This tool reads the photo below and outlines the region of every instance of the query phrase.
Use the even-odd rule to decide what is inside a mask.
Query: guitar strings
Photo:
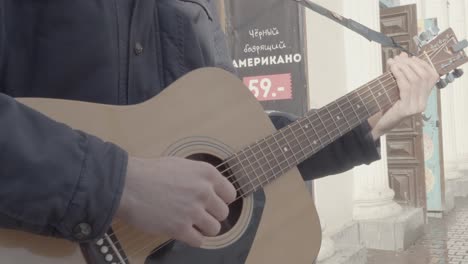
[[[373,83],[378,82],[376,81],[384,82],[384,83],[390,80],[394,80],[393,74],[390,73],[392,72],[389,72],[378,78],[385,78],[390,76],[391,77],[383,81],[379,79],[372,81],[367,84],[363,85],[366,86],[370,86],[372,82]],[[132,255],[136,254],[138,252],[142,252],[140,251],[146,249],[149,247],[144,247],[130,254],[131,251],[129,251],[128,257],[123,260],[126,261],[130,259]],[[436,51],[432,51],[431,50],[432,54],[428,56],[432,59],[432,56],[440,52],[444,46],[442,46],[435,50]],[[218,168],[222,166],[227,164],[229,160],[231,160],[234,158],[231,158],[220,164],[215,168]],[[123,231],[121,230],[117,231],[115,231],[111,234],[108,234],[108,236],[116,236],[116,233],[121,232]],[[445,61],[449,61],[451,59],[447,59],[434,63],[437,64]],[[370,95],[366,95],[366,99],[371,96],[376,96],[372,94]],[[282,162],[287,161],[290,159],[288,157],[287,159],[282,161]],[[124,253],[123,249],[118,251],[122,253]],[[240,198],[242,198],[243,197],[239,197],[238,199],[234,200],[236,201]],[[319,121],[319,119],[315,119],[315,121]],[[347,108],[345,111],[350,109],[351,108]],[[380,88],[378,89],[382,89],[386,90],[384,88]],[[329,119],[326,121],[328,122],[331,120]],[[122,261],[118,263],[122,264]],[[280,150],[279,147],[278,150]],[[262,185],[257,186],[258,187]]]

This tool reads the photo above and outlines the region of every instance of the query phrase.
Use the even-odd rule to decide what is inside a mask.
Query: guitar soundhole
[[[220,224],[222,226],[220,234],[218,235],[222,235],[226,233],[231,230],[238,221],[241,215],[242,210],[243,206],[243,199],[238,199],[229,206],[230,212],[228,218]],[[216,167],[220,165],[223,161],[219,158],[209,154],[193,154],[186,158],[193,160],[203,161],[211,164]],[[232,181],[234,180],[229,171],[230,170],[226,171],[226,167],[223,165],[217,169],[226,177],[232,182],[237,190],[239,189],[239,184]],[[238,192],[236,197],[240,197],[239,190]]]

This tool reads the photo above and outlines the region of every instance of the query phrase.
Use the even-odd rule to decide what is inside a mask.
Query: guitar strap
[[[389,37],[382,33],[369,28],[351,19],[344,17],[321,6],[315,3],[310,0],[292,0],[305,7],[340,24],[345,27],[355,32],[369,40],[379,43],[385,47],[390,47],[394,48],[399,49],[409,54],[413,55],[413,54],[397,43],[393,38]]]

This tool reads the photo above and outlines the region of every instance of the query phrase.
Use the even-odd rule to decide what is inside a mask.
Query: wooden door
[[[389,177],[390,186],[395,192],[395,201],[403,205],[426,208],[425,173],[424,168],[423,130],[423,122],[421,114],[404,120],[399,126],[388,134],[387,141],[387,146]],[[411,5],[388,8],[381,9],[381,31],[389,36],[394,38],[399,44],[414,53],[418,50],[412,38],[417,35],[417,18],[416,5]],[[387,59],[399,53],[399,51],[389,48],[383,48],[383,64],[385,68]]]

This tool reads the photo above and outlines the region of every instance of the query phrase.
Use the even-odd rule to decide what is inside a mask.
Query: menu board
[[[308,100],[306,70],[304,16],[302,7],[292,0],[225,0],[227,33],[232,54],[233,64],[244,83],[267,110],[274,110],[288,112],[301,116],[308,110]]]

